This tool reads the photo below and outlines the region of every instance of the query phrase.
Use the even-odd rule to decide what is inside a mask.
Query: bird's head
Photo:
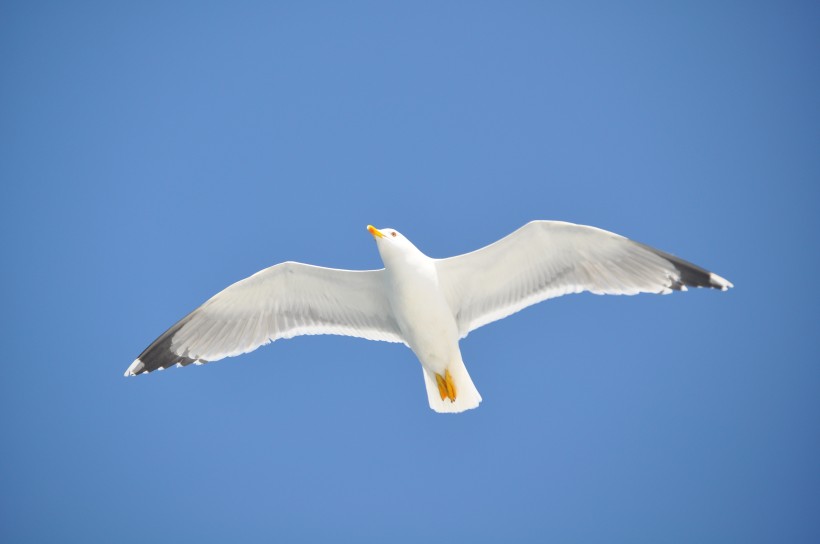
[[[383,261],[387,267],[390,263],[399,260],[405,261],[414,256],[423,255],[410,241],[399,232],[391,228],[378,229],[368,224],[367,229],[374,238]]]

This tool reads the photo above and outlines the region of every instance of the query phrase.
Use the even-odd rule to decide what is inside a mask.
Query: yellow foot
[[[454,402],[457,396],[457,391],[449,370],[445,370],[445,373],[443,377],[439,374],[435,373],[436,380],[440,395],[442,401],[447,398],[452,402]]]

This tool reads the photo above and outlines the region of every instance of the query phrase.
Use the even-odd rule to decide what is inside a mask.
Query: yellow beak
[[[367,229],[370,233],[372,236],[380,238],[384,237],[383,233],[371,225],[367,225]]]

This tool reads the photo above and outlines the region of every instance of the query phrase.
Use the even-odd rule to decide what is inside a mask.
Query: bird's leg
[[[451,375],[447,368],[443,377],[439,373],[435,373],[436,380],[440,395],[442,401],[447,398],[452,402],[454,402],[457,396],[457,391]]]
[[[439,374],[435,372],[435,376],[440,395],[442,401],[447,398],[447,394],[446,383],[443,377]]]

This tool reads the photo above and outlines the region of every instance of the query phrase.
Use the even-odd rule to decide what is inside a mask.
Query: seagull
[[[126,369],[125,377],[178,366],[201,364],[247,353],[273,341],[303,335],[336,334],[406,344],[421,362],[429,407],[436,412],[457,413],[478,407],[482,399],[462,359],[458,341],[478,328],[550,298],[587,291],[596,294],[670,293],[698,286],[726,291],[734,285],[717,275],[670,254],[599,228],[558,221],[532,221],[509,235],[481,249],[445,259],[429,258],[396,229],[366,226],[376,243],[385,268],[359,271],[327,268],[289,261],[262,270],[218,293],[163,333]]]

